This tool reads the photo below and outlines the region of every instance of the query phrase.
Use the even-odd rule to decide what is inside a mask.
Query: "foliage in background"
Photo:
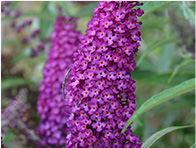
[[[186,49],[188,43],[192,46],[194,38],[193,33],[194,35],[195,30],[191,31],[190,41],[184,41],[179,32],[179,30],[171,19],[171,14],[168,9],[172,9],[173,13],[178,16],[180,16],[187,22],[180,27],[183,27],[185,31],[191,28],[187,26],[194,26],[195,14],[195,2],[149,2],[145,1],[143,7],[145,14],[141,19],[143,23],[141,27],[142,37],[141,46],[136,60],[137,66],[135,71],[133,72],[132,77],[136,82],[136,101],[137,109],[149,98],[154,95],[195,77],[195,62],[193,58],[193,49],[189,50]],[[12,66],[6,66],[6,61],[1,61],[8,69],[10,73],[6,73],[2,78],[2,108],[6,107],[9,103],[8,98],[16,95],[20,87],[28,87],[30,91],[38,90],[39,82],[41,79],[41,72],[47,56],[41,54],[33,59],[28,58],[29,48],[26,47],[20,44],[20,40],[18,40],[17,35],[12,32],[8,26],[10,18],[2,18],[2,57],[10,57],[9,60]],[[133,130],[137,137],[140,137],[141,141],[143,142],[153,134],[160,130],[171,126],[190,125],[194,125],[194,120],[195,94],[193,90],[185,94],[177,96],[171,100],[161,104],[147,112],[146,112],[134,121],[133,126]],[[64,2],[14,2],[12,6],[22,10],[21,16],[32,18],[34,22],[33,26],[39,27],[42,32],[39,36],[49,36],[51,33],[53,21],[54,21],[58,13],[57,5],[61,5],[65,14],[69,16],[74,16],[78,17],[78,28],[84,35],[86,28],[86,24],[90,19],[92,15],[93,9],[97,6],[98,2],[92,2],[81,4],[84,2]],[[180,148],[191,147],[194,143],[194,132],[193,128],[187,128],[172,132],[167,135],[162,137],[150,147],[153,148],[166,148],[164,147]],[[17,131],[10,130],[5,136],[5,144],[8,148],[13,146],[12,144],[16,137]],[[37,98],[33,97],[36,102]],[[31,5],[31,9],[27,7]],[[23,74],[17,74],[18,72]]]

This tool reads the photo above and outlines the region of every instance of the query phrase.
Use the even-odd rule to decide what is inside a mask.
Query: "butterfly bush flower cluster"
[[[142,16],[143,10],[139,8],[134,10],[134,7],[142,5],[140,2],[120,1],[106,2],[102,1],[94,10],[92,20],[88,22],[86,33],[81,39],[81,43],[78,51],[74,55],[74,65],[72,68],[72,81],[70,90],[66,97],[66,104],[71,112],[66,125],[70,128],[71,133],[67,135],[66,148],[80,147],[97,148],[104,148],[109,147],[114,148],[140,148],[141,144],[138,137],[135,136],[130,129],[131,125],[123,134],[120,134],[127,121],[132,115],[136,107],[135,102],[135,93],[134,95],[135,86],[133,85],[135,81],[130,78],[130,69],[134,70],[136,64],[134,60],[134,56],[138,50],[141,32],[139,31],[141,23],[136,18]]]
[[[4,1],[2,2],[1,3],[1,11],[4,17],[6,16],[10,16],[12,18],[11,20],[10,27],[15,28],[16,32],[22,36],[21,40],[19,41],[23,44],[26,45],[30,44],[35,45],[31,47],[31,49],[30,56],[33,57],[37,56],[38,53],[43,52],[47,43],[50,42],[50,38],[45,38],[39,39],[40,29],[37,29],[30,31],[29,30],[30,27],[33,22],[33,20],[29,19],[21,21],[20,19],[21,15],[21,11],[20,10],[16,10],[12,9],[9,7],[12,2],[10,1]]]
[[[66,18],[63,16],[59,16],[54,24],[54,30],[51,36],[51,41],[52,41],[47,60],[45,66],[43,70],[43,78],[41,82],[39,98],[37,104],[37,108],[40,118],[39,133],[44,144],[56,147],[58,147],[64,144],[67,132],[66,130],[66,119],[67,113],[65,109],[65,103],[62,97],[62,84],[65,74],[68,70],[73,62],[73,54],[76,50],[79,43],[79,40],[81,36],[80,32],[76,31],[76,19],[70,18]],[[66,81],[65,85],[68,85],[69,81]]]

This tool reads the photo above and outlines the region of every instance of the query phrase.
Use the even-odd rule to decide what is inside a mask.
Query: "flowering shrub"
[[[195,63],[193,59],[194,47],[195,3],[191,1],[143,1],[144,7],[137,2],[101,2],[99,6],[97,1],[86,2],[60,1],[12,1],[1,1],[2,19],[2,55],[1,96],[2,117],[1,122],[3,142],[6,147],[33,147],[40,148],[45,147],[60,148],[64,146],[70,148],[79,147],[89,148],[140,147],[170,147],[179,148],[183,146],[194,147],[194,115],[195,105],[193,101],[195,96]],[[72,78],[71,85],[66,81],[65,91],[61,96],[61,85],[64,81],[56,70],[61,66],[60,58],[66,53],[67,49],[63,53],[64,45],[64,38],[70,38],[70,34],[66,33],[60,37],[60,31],[52,39],[57,38],[56,45],[51,48],[49,64],[44,69],[44,84],[40,88],[41,70],[42,66],[46,61],[46,54],[49,47],[41,38],[52,32],[53,24],[59,14],[78,17],[78,31],[85,32],[87,23],[91,18],[95,7],[95,11],[92,21],[88,23],[88,27],[85,37],[81,39],[82,44],[77,49],[75,56],[70,56],[75,64],[68,78]],[[35,58],[28,58],[29,49],[32,48],[31,56],[35,56],[43,51],[42,46],[36,45],[45,45],[45,51]],[[42,91],[42,97],[39,102],[38,108],[36,104],[38,99],[39,87]],[[67,22],[74,26],[75,21],[66,19],[62,26],[66,26]],[[137,53],[140,37],[141,30],[142,45]],[[67,70],[62,70],[64,80],[68,76]],[[57,90],[57,83],[59,84],[58,92],[59,100],[55,97]],[[136,20],[137,15],[142,15],[141,8],[146,13]],[[39,107],[41,118],[41,122],[39,127],[40,118],[37,113]],[[64,97],[65,93],[67,97],[64,102],[59,99]],[[35,34],[31,36],[35,28],[39,29]],[[162,139],[165,134],[173,132]],[[9,104],[9,98],[14,98]],[[140,27],[140,19],[143,23]],[[64,57],[62,61],[68,58]]]
[[[43,144],[52,145],[57,147],[65,143],[66,133],[67,135],[66,126],[66,119],[67,111],[66,113],[64,102],[62,98],[62,84],[64,76],[67,71],[72,63],[73,53],[76,51],[80,36],[81,36],[80,32],[76,31],[76,27],[75,22],[76,20],[71,18],[67,19],[63,16],[59,16],[54,25],[54,30],[51,36],[51,42],[52,40],[50,51],[49,49],[48,57],[47,61],[43,70],[43,78],[41,82],[39,98],[37,104],[37,110],[40,117],[40,124],[38,130],[41,137],[43,141]],[[67,80],[66,85],[69,84]]]
[[[70,90],[66,97],[66,103],[71,113],[67,122],[67,125],[70,129],[71,133],[67,135],[66,147],[87,147],[91,148],[96,147],[114,147],[139,148],[141,145],[139,138],[134,135],[131,130],[127,130],[121,135],[121,131],[127,121],[132,115],[136,107],[134,98],[135,98],[134,92],[135,88],[134,83],[135,81],[130,78],[130,69],[135,70],[135,65],[134,56],[138,50],[141,32],[139,31],[141,23],[137,21],[137,17],[139,17],[143,14],[143,10],[139,8],[137,9],[132,9],[136,6],[143,5],[138,2],[114,2],[100,2],[98,6],[94,9],[92,20],[88,22],[86,33],[81,39],[81,43],[78,50],[74,55],[74,65],[72,68],[72,82],[70,85]]]

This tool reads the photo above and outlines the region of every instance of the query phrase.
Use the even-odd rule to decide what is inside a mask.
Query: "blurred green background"
[[[136,60],[137,65],[135,71],[131,74],[136,83],[136,104],[138,108],[142,103],[153,95],[178,84],[184,81],[195,77],[195,2],[149,2],[145,1],[142,7],[145,13],[140,19],[143,23],[140,30],[142,34],[142,40]],[[39,83],[42,77],[42,69],[47,57],[48,45],[46,51],[31,59],[29,55],[31,45],[23,45],[19,42],[24,34],[17,34],[14,29],[10,29],[9,25],[11,17],[2,17],[1,28],[2,34],[1,49],[1,107],[4,108],[9,105],[8,98],[15,98],[21,88],[27,88],[28,98],[27,102],[31,107],[31,113],[26,121],[31,129],[37,126],[39,119],[36,113],[36,102],[38,94]],[[195,92],[193,91],[175,98],[154,108],[147,112],[136,120],[133,125],[133,131],[143,142],[155,132],[170,126],[185,125],[193,125],[195,121]],[[22,13],[21,20],[28,18],[33,19],[30,29],[40,28],[41,32],[40,37],[49,37],[52,31],[54,22],[58,14],[57,4],[61,6],[65,15],[68,16],[78,17],[78,29],[84,34],[86,29],[86,24],[92,18],[93,9],[97,6],[98,2],[66,2],[62,1],[48,2],[20,2],[14,1],[9,8],[13,9],[19,9]],[[194,128],[187,128],[170,133],[158,140],[151,148],[187,148],[194,144],[195,139]],[[4,140],[8,148],[13,146],[13,142],[18,143],[14,146],[22,147],[17,135],[21,133],[16,130],[8,129],[8,133],[4,136]],[[29,122],[35,122],[30,124]]]

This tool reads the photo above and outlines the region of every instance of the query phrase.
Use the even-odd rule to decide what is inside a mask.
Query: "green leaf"
[[[7,146],[10,142],[11,141],[16,137],[15,133],[14,135],[13,132],[10,131],[12,129],[9,129],[9,131],[10,132],[8,132],[4,135],[2,140],[3,140],[4,145],[7,147]]]
[[[19,77],[11,77],[7,78],[3,78],[1,81],[1,89],[3,90],[14,87],[19,86],[25,85],[31,82],[29,82],[29,81]]]
[[[47,15],[52,19],[48,20],[50,19],[41,18],[40,21],[40,31],[41,29],[40,37],[42,38],[50,36],[52,29],[52,25],[54,21],[55,17],[49,10],[50,3],[49,1],[45,1],[43,4],[41,14],[43,15]]]
[[[175,97],[183,94],[193,90],[195,89],[195,79],[191,79],[186,81],[180,84],[173,87],[165,90],[153,96],[142,104],[139,109],[137,109],[129,120],[128,120],[121,133],[123,133],[131,123],[131,122],[137,118],[145,112],[154,107],[158,105]]]
[[[184,140],[187,144],[188,146],[189,144],[190,148],[195,148],[195,143],[196,145],[195,140],[195,133],[193,132],[189,132],[191,133],[187,133],[185,134],[183,140],[184,138],[183,142]],[[193,118],[194,118],[194,117],[193,116]]]
[[[99,2],[93,2],[95,3],[91,3],[83,7],[77,12],[74,14],[74,16],[79,17],[83,17],[88,15],[92,15],[94,11],[94,8],[97,7],[97,6]]]
[[[195,148],[196,143],[195,143],[189,148]]]
[[[170,38],[172,37],[165,36],[162,38],[157,40],[147,47],[147,48],[142,54],[138,60],[137,63],[136,67],[137,66],[142,62],[142,61],[148,53],[152,51],[158,47],[159,47],[163,45],[169,43],[177,41],[176,40],[176,38],[174,37]]]
[[[41,17],[43,15],[39,12],[30,10],[24,10],[26,11],[22,11],[21,14],[23,16],[28,16]],[[43,16],[46,17],[46,16],[47,15]]]
[[[172,83],[167,83],[168,79],[171,75],[171,73],[166,73],[162,74],[157,74],[147,75],[143,78],[142,79],[141,77],[141,81],[144,86],[147,86],[151,84],[156,86],[160,86],[161,85],[168,88],[169,87],[171,87],[182,82],[194,77],[194,76],[183,75],[180,73],[177,74],[175,78],[176,79],[173,79]],[[140,81],[140,80],[136,80],[139,81]]]
[[[14,64],[25,58],[29,58],[30,52],[30,48],[27,48],[25,49],[17,54],[17,55],[13,57],[11,61],[12,61],[13,65]]]
[[[170,83],[174,76],[186,65],[190,63],[195,62],[195,61],[190,58],[187,58],[183,60],[180,64],[176,66],[171,75],[168,81],[168,83]]]
[[[20,2],[18,1],[12,1],[10,5],[9,4],[9,8],[13,8]]]
[[[41,21],[42,19],[45,20],[50,21],[52,23],[54,19],[54,17],[50,14],[52,13],[48,14],[50,12],[45,12],[45,13],[42,11],[37,11],[39,12],[33,11],[25,10],[27,11],[23,11],[21,15],[23,16],[32,17],[36,17],[40,19]]]
[[[151,18],[153,17],[147,18],[143,18],[142,21],[146,23],[143,23],[141,26],[140,32],[141,31],[143,34],[143,31],[149,30],[147,31],[152,30],[159,29],[159,30],[163,29],[164,25],[169,22],[169,19],[164,17],[158,16],[160,17],[155,17]]]
[[[182,6],[183,12],[184,17],[190,21],[190,23],[194,25],[195,23],[195,17],[194,13],[187,5],[185,1],[182,1],[182,4],[183,8]]]
[[[20,41],[17,37],[16,39],[6,40],[2,40],[2,44],[1,47],[8,46],[20,47],[21,45]]]
[[[174,1],[146,1],[142,2],[143,4],[143,6],[141,7],[144,11],[144,13],[142,17],[143,17],[148,14],[151,13],[156,10],[160,9],[160,8],[169,4],[173,2]]]
[[[177,126],[169,127],[157,132],[150,137],[143,143],[142,147],[144,148],[148,148],[155,142],[160,138],[166,134],[175,130],[186,128],[193,127],[193,125],[190,125],[186,126]]]
[[[164,73],[166,73],[170,71],[172,63],[173,60],[176,59],[177,53],[177,51],[174,43],[169,43],[171,44],[167,44],[162,47],[161,52],[159,58],[157,62],[156,69],[159,74]]]

